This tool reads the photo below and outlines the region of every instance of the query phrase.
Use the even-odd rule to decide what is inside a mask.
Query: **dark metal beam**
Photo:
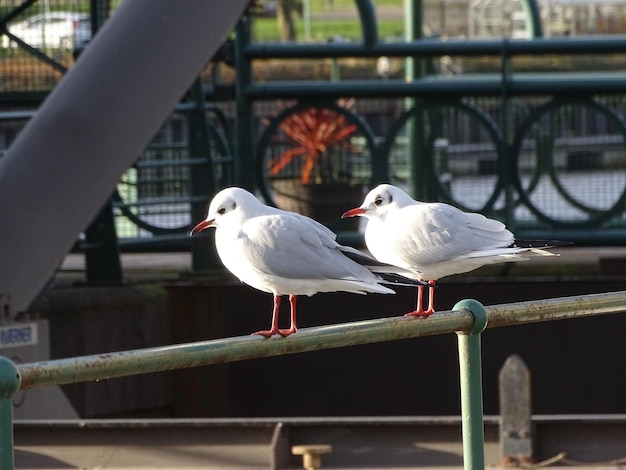
[[[71,246],[112,192],[122,173],[131,165],[191,84],[203,66],[217,50],[226,34],[245,9],[249,1],[209,2],[202,0],[189,0],[182,9],[177,2],[166,0],[136,0],[123,3],[80,56],[75,65],[52,92],[0,162],[0,213],[3,219],[0,235],[0,292],[10,294],[15,310],[24,310],[45,284]]]

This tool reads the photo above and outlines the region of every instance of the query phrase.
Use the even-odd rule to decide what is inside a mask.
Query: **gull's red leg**
[[[404,315],[405,317],[418,316],[422,316],[423,310],[423,285],[422,287],[421,285],[417,287],[417,295],[416,308],[415,310]]]
[[[435,312],[434,307],[435,287],[436,281],[434,280],[429,280],[429,299],[428,308],[424,313],[423,311],[423,316],[428,316],[434,313]]]
[[[416,316],[421,317],[427,317],[434,313],[434,301],[435,281],[430,279],[428,288],[429,292],[429,298],[427,311],[423,309],[423,294],[424,286],[418,286],[418,291],[416,309],[415,311],[408,313],[403,316],[408,317]]]
[[[284,337],[288,336],[296,332],[297,332],[296,310],[296,306],[297,296],[295,295],[289,295],[290,307],[290,312],[291,324],[289,329],[278,329],[278,333]]]
[[[278,327],[279,311],[281,300],[281,296],[274,293],[273,300],[273,308],[271,328],[270,330],[263,330],[252,333],[254,335],[260,335],[268,338],[275,334],[279,334],[280,332]]]

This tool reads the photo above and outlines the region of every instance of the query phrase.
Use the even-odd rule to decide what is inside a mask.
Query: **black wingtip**
[[[575,244],[571,241],[555,240],[518,240],[517,238],[511,246],[511,247],[524,248],[549,248],[554,247],[569,246]]]
[[[388,264],[377,261],[376,259],[364,253],[357,251],[353,249],[346,249],[343,246],[344,249],[341,250],[344,255],[353,261],[363,266],[370,267],[381,267],[388,266]]]
[[[428,282],[410,278],[391,272],[396,268],[386,263],[381,262],[370,256],[364,253],[359,252],[351,248],[342,247],[342,253],[347,257],[361,265],[369,269],[379,277],[382,283],[399,286],[411,286],[415,287],[420,286],[429,286]]]
[[[377,272],[376,275],[380,277],[382,282],[386,284],[395,285],[414,287],[421,286],[431,286],[427,281],[422,281],[405,277],[401,275],[393,273]]]

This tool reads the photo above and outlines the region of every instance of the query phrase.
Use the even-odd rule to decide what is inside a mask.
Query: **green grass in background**
[[[314,20],[311,24],[311,40],[315,42],[325,42],[336,36],[355,41],[359,41],[362,37],[361,26],[358,20],[345,20],[329,21]],[[275,18],[254,18],[254,38],[258,41],[275,41],[279,40],[277,22]],[[400,38],[404,33],[404,26],[402,21],[390,20],[378,20],[378,33],[381,40],[392,38]],[[295,23],[297,37],[298,41],[305,41],[304,32],[304,22],[298,19]]]
[[[331,11],[326,8],[326,0],[309,0],[312,18],[311,25],[311,40],[315,42],[325,42],[336,36],[355,41],[361,40],[362,35],[355,0],[333,0],[333,7]],[[403,0],[374,0],[375,8],[386,7],[395,7],[399,13],[395,19],[377,17],[379,38],[384,39],[403,37],[404,26],[401,12],[403,8]],[[254,33],[255,41],[275,41],[279,39],[277,22],[275,18],[254,18]],[[304,20],[295,15],[296,32],[298,41],[305,41],[304,32],[305,27]]]

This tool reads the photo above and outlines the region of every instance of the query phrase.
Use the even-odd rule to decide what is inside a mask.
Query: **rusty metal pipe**
[[[474,316],[467,310],[441,312],[425,319],[396,317],[303,329],[296,334],[286,338],[279,337],[268,339],[252,336],[246,336],[87,356],[18,365],[21,381],[21,389],[58,384],[65,384],[199,366],[232,362],[250,359],[410,338],[460,331],[470,332],[474,324]],[[489,328],[518,324],[621,312],[626,312],[626,291],[611,293],[599,294],[516,303],[486,307]]]

